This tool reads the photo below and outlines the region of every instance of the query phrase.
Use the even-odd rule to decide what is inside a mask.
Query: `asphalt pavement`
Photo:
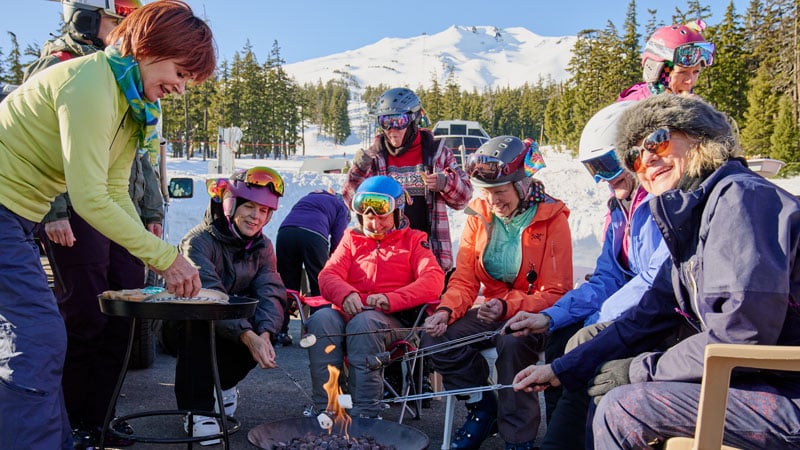
[[[299,347],[300,329],[299,320],[291,320],[290,331],[294,339],[294,346],[276,348],[278,368],[269,370],[255,369],[239,384],[240,396],[238,408],[234,416],[242,425],[241,431],[230,436],[230,449],[253,449],[258,447],[248,442],[247,434],[250,429],[262,424],[283,419],[302,417],[305,406],[311,402],[310,393],[311,389],[307,351]],[[117,415],[125,415],[157,410],[170,410],[176,408],[173,390],[175,358],[158,351],[153,366],[147,369],[129,371],[122,389],[117,408]],[[429,449],[436,450],[441,448],[445,409],[445,400],[432,400],[431,407],[422,409],[420,419],[404,418],[403,424],[421,430],[430,440]],[[138,435],[165,437],[176,437],[185,436],[180,416],[157,416],[130,420]],[[186,449],[188,444],[159,444],[137,443],[128,449],[158,448],[163,449]],[[504,441],[496,436],[485,441],[481,449],[488,450],[504,449]],[[463,422],[466,411],[462,402],[457,402],[454,424],[454,429]],[[401,406],[395,405],[385,411],[383,420],[398,421]],[[220,449],[223,445],[201,446],[195,443],[193,448]]]

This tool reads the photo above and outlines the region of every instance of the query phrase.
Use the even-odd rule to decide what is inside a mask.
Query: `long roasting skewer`
[[[405,396],[401,396],[382,400],[383,403],[396,403],[406,401],[415,401],[444,396],[457,395],[468,395],[474,393],[488,391],[492,391],[501,389],[512,388],[514,385],[493,384],[495,385],[473,387],[436,392],[423,393]]]

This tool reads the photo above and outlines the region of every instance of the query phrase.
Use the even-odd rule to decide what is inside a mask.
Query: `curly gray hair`
[[[726,161],[742,153],[728,116],[696,96],[661,94],[643,100],[623,113],[618,124],[618,130],[616,151],[620,161],[624,161],[627,168],[633,170],[626,157],[632,148],[640,145],[645,136],[659,128],[666,128],[684,133],[696,143],[689,155],[687,174],[691,176],[698,176],[703,172],[716,169]]]

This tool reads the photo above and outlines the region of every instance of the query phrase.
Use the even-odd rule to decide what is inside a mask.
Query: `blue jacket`
[[[292,226],[302,228],[318,234],[329,241],[331,254],[337,246],[350,222],[350,217],[348,209],[341,197],[326,191],[313,191],[303,197],[294,205],[281,224],[280,228]]]
[[[800,345],[800,265],[796,265],[800,260],[800,200],[744,167],[741,162],[734,160],[726,163],[714,172],[694,191],[671,190],[649,201],[651,210],[668,246],[672,258],[663,264],[650,290],[646,292],[639,304],[629,310],[596,337],[553,362],[552,367],[563,385],[571,390],[584,387],[602,362],[639,355],[632,362],[629,373],[632,382],[657,381],[682,381],[699,382],[702,376],[705,345],[712,343],[732,343],[774,345]],[[663,352],[653,352],[659,343],[687,321],[699,331]]]
[[[624,268],[619,261],[625,230],[628,225],[628,219],[625,212],[613,196],[609,203],[610,218],[600,255],[597,259],[594,271],[589,281],[570,291],[551,307],[541,312],[551,317],[550,332],[583,320],[585,326],[599,321],[609,321],[615,319],[626,310],[638,303],[644,293],[651,285],[654,277],[661,265],[669,256],[667,248],[645,202],[652,196],[648,196],[640,204],[646,207],[635,206],[630,221],[631,234],[627,253],[629,269]]]

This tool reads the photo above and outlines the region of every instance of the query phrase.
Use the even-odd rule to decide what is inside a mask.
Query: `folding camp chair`
[[[402,358],[407,352],[416,352],[419,341],[419,328],[428,310],[434,303],[422,305],[413,311],[413,318],[410,322],[407,334],[401,338],[391,342],[386,347],[386,351],[380,361],[375,362],[373,367],[377,370],[395,363],[400,364],[403,381],[400,394],[384,376],[383,384],[385,390],[395,397],[403,397],[419,393],[424,385],[424,374],[421,358]],[[301,336],[305,335],[307,331],[307,320],[313,310],[331,305],[332,304],[320,296],[307,297],[294,290],[287,290],[287,299],[296,303],[301,323]],[[414,419],[419,419],[422,406],[422,400],[416,400],[409,405],[409,401],[403,401],[398,422],[402,423],[407,412]]]

